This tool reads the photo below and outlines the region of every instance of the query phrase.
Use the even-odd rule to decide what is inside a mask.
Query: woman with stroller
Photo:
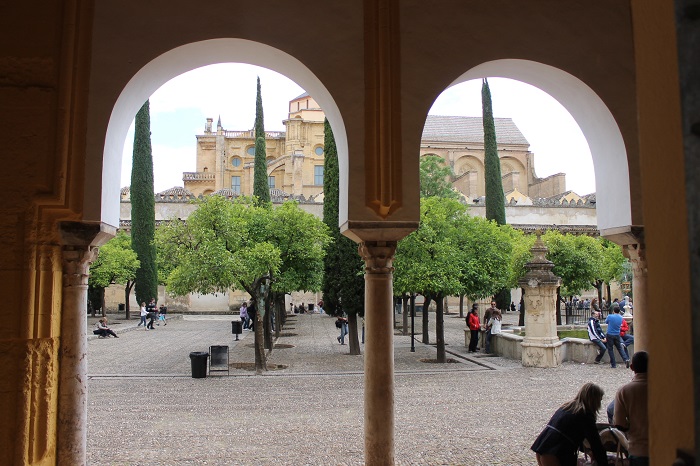
[[[575,466],[577,462],[578,451],[584,439],[587,439],[591,447],[593,457],[597,465],[607,465],[607,457],[600,438],[596,425],[597,414],[600,409],[604,391],[597,385],[592,383],[586,383],[581,388],[574,399],[562,405],[554,414],[531,447],[536,454],[538,466]]]

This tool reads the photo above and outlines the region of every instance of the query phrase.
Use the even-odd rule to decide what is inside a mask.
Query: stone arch
[[[534,61],[517,59],[502,59],[487,62],[477,65],[457,78],[451,85],[455,85],[466,81],[488,77],[500,77],[513,79],[530,84],[548,93],[566,108],[580,127],[589,145],[593,161],[596,181],[597,210],[598,226],[600,231],[632,225],[629,171],[626,149],[620,129],[612,114],[601,98],[584,82],[572,75],[558,68]]]
[[[88,145],[88,160],[86,164],[86,179],[101,180],[100,182],[87,183],[84,195],[84,220],[98,220],[111,225],[119,225],[119,178],[113,175],[120,172],[124,141],[129,127],[137,111],[153,92],[169,80],[188,71],[211,64],[231,62],[246,63],[261,66],[278,72],[292,79],[312,95],[323,109],[333,129],[337,147],[340,171],[341,185],[347,185],[348,167],[348,141],[343,118],[333,97],[321,81],[299,60],[280,50],[262,43],[242,39],[222,38],[194,42],[174,48],[154,58],[133,75],[116,99],[106,128],[89,128],[94,132],[105,135],[101,147]]]

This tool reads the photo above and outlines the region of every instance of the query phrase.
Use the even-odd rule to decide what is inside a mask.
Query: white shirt
[[[502,321],[498,319],[494,318],[490,318],[491,330],[491,334],[500,334],[501,332],[501,325]]]

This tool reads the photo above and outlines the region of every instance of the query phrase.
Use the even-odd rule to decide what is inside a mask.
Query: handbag
[[[336,328],[340,329],[342,327],[342,323],[341,319],[339,319],[335,321]]]

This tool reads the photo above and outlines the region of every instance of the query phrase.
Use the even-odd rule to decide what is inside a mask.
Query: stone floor
[[[229,375],[212,375],[203,379],[191,379],[190,351],[207,351],[210,345],[229,345],[231,363],[253,362],[253,334],[245,330],[237,343],[231,333],[231,316],[186,316],[172,319],[150,332],[136,326],[139,320],[110,322],[120,339],[89,339],[89,422],[88,460],[93,465],[363,465],[363,356],[349,356],[347,346],[339,345],[333,318],[312,313],[291,318],[268,362],[288,367],[259,376],[244,369],[232,369]],[[459,362],[444,365],[420,361],[435,358],[435,347],[415,342],[416,352],[410,352],[410,336],[395,337],[395,446],[397,465],[535,465],[529,446],[557,407],[572,397],[583,382],[593,381],[605,388],[605,405],[613,398],[616,389],[633,376],[626,368],[567,363],[555,369],[522,368],[519,362],[483,355],[468,355],[463,341],[464,320],[453,316],[445,316],[447,355]],[[515,320],[515,315],[506,314],[505,323]],[[416,332],[420,330],[420,318],[416,319]]]

